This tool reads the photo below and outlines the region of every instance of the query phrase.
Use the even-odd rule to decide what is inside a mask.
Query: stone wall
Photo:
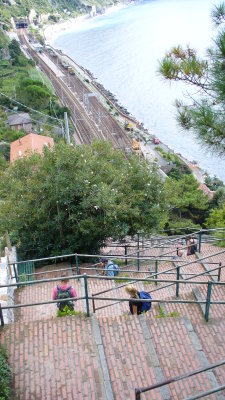
[[[12,278],[11,273],[14,275],[14,271],[12,268],[10,274],[10,269],[8,264],[8,260],[10,263],[17,262],[16,249],[14,246],[10,252],[7,247],[6,249],[5,247],[5,254],[6,256],[1,258],[0,267],[0,279],[1,285],[11,284],[16,282],[15,278]],[[12,287],[0,288],[0,302],[2,307],[5,306],[9,306],[14,304],[14,292],[16,288],[16,286]],[[13,309],[7,309],[3,311],[4,323],[7,324],[12,323],[14,320],[14,313]]]

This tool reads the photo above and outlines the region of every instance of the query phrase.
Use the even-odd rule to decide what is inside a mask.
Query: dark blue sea
[[[216,34],[216,29],[211,22],[210,15],[215,0],[148,0],[134,3],[111,13],[91,19],[82,26],[71,31],[60,35],[54,42],[54,46],[62,50],[68,54],[81,65],[91,71],[96,78],[119,99],[120,103],[126,107],[130,113],[143,123],[146,128],[157,136],[174,150],[180,153],[190,161],[195,160],[199,162],[199,166],[211,175],[215,175],[225,182],[225,160],[202,148],[193,134],[185,132],[177,125],[175,114],[176,110],[174,104],[176,98],[186,100],[186,92],[190,89],[183,84],[165,82],[158,73],[159,61],[172,46],[180,44],[184,46],[188,44],[198,50],[201,56],[205,55],[206,50],[212,43],[212,39]],[[192,89],[192,93],[198,95],[197,91]]]

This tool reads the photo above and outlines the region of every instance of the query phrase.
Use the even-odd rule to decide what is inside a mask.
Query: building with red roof
[[[54,142],[53,138],[45,136],[32,133],[29,134],[11,143],[10,148],[10,160],[11,164],[15,160],[19,158],[21,158],[34,152],[37,152],[42,155],[44,146],[48,146],[52,148],[54,147]]]

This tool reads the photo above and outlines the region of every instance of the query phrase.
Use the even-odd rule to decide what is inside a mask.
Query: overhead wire
[[[30,110],[46,117],[46,114],[43,113],[28,106],[27,106],[24,104],[12,98],[4,93],[0,92],[0,96],[1,95],[16,103],[17,104],[21,105],[21,106],[26,108]],[[62,122],[63,121],[59,119],[51,116],[48,116],[48,118],[53,120],[60,121]]]
[[[57,125],[50,124],[40,121],[34,119],[30,117],[29,122],[31,121],[37,123],[41,123],[39,124],[46,126],[55,128],[54,127]],[[7,107],[0,104],[0,107],[6,110],[14,113],[17,114],[17,111],[11,109]],[[47,114],[46,117],[48,117]],[[28,120],[27,121],[28,123]],[[60,123],[60,120],[59,121]]]

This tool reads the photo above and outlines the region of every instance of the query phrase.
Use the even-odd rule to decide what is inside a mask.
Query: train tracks
[[[98,96],[87,87],[77,75],[69,75],[67,71],[59,65],[59,60],[55,57],[43,56],[36,51],[26,37],[23,30],[19,30],[18,36],[22,45],[25,45],[29,54],[38,64],[51,82],[60,101],[71,110],[71,120],[74,126],[74,140],[75,144],[90,144],[97,139],[106,140],[112,143],[114,148],[123,149],[131,148],[131,141],[124,130],[117,121],[103,105],[98,98]]]

